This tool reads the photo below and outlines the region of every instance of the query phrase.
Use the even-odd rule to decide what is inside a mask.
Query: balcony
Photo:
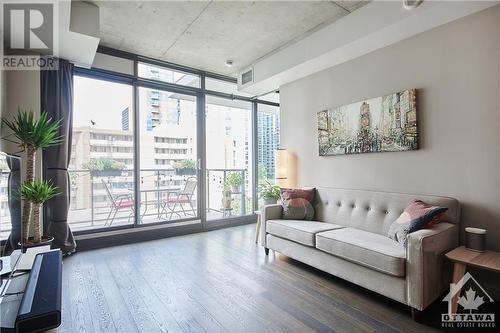
[[[71,186],[71,202],[68,217],[68,221],[73,231],[87,230],[130,225],[134,223],[134,211],[133,170],[125,170],[112,174],[100,174],[92,173],[88,170],[71,170],[70,174]],[[189,181],[196,183],[196,175],[178,174],[170,166],[160,169],[140,169],[140,178],[141,196],[139,224],[164,223],[179,223],[189,220],[197,219],[197,211],[198,201],[196,188],[192,196],[177,198],[179,191],[184,191]],[[246,215],[253,213],[251,188],[244,182],[248,183],[247,170],[243,169],[209,169],[206,174],[207,184],[206,195],[207,209],[206,213],[208,221],[224,218]],[[240,186],[236,186],[224,194],[224,183],[234,174],[240,175],[236,178],[244,180]]]
[[[87,169],[69,171],[71,191],[70,209],[68,215],[68,221],[73,231],[78,231],[130,225],[134,224],[134,213],[133,170],[95,173]],[[166,198],[186,188],[186,182],[196,176],[176,174],[175,169],[141,169],[140,174],[141,189],[140,224],[148,224],[161,222],[168,223],[177,223],[196,218],[197,201],[196,190],[191,198],[176,205],[170,204],[164,205]],[[206,173],[206,211],[207,221],[253,214],[251,183],[246,169],[209,169]],[[10,218],[8,209],[0,209],[0,233],[1,239],[7,239],[11,229]],[[240,180],[240,184],[232,186],[227,182],[231,179]],[[119,209],[114,212],[117,205]]]

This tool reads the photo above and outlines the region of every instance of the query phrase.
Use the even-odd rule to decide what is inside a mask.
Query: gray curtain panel
[[[60,194],[46,203],[44,209],[44,230],[46,235],[54,237],[53,247],[59,247],[64,254],[73,253],[77,247],[67,220],[70,201],[70,182],[67,168],[69,164],[71,153],[72,129],[73,101],[73,65],[66,60],[58,59],[58,70],[41,70],[41,110],[46,112],[52,120],[61,120],[60,134],[63,138],[63,142],[59,145],[47,148],[43,153],[43,175],[45,179],[59,188]]]
[[[14,156],[6,155],[7,164],[10,170],[8,178],[8,200],[11,222],[11,232],[5,246],[3,255],[10,253],[13,250],[19,248],[19,243],[21,239],[22,230],[21,225],[21,201],[16,194],[21,183],[21,159]]]

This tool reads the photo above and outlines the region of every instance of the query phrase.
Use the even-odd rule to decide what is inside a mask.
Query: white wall
[[[488,229],[488,247],[500,250],[500,98],[500,5],[437,28],[348,62],[280,87],[281,111],[281,145],[297,155],[299,186],[322,186],[443,195],[458,198],[462,204],[462,221],[464,226],[471,225]],[[398,91],[407,88],[418,88],[419,120],[421,149],[417,151],[322,157],[318,156],[316,113],[329,107],[345,104]]]
[[[5,95],[2,95],[2,102],[5,106],[1,115],[2,118],[12,120],[19,108],[22,110],[32,110],[37,117],[40,113],[40,72],[37,70],[20,70],[18,71],[7,71],[3,72],[4,79],[3,82],[5,84],[4,91]],[[20,150],[16,145],[2,140],[2,150],[8,153],[16,153]],[[40,178],[41,172],[41,152],[38,152],[37,157],[36,172],[36,176]],[[2,137],[10,133],[6,127],[2,125],[1,132]],[[24,158],[25,154],[17,154]]]

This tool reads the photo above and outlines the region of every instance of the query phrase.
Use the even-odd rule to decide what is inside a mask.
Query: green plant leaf
[[[116,170],[122,170],[126,168],[125,164],[112,159],[104,158],[99,158],[97,159],[91,159],[87,162],[82,165],[83,169],[88,169],[92,171]]]
[[[266,180],[258,185],[259,198],[266,199],[279,199],[281,195],[281,190],[279,186],[274,184],[273,184],[267,180]]]
[[[29,147],[31,147],[37,150],[60,144],[62,141],[62,136],[57,135],[60,127],[61,127],[61,120],[55,121],[48,117],[47,112],[42,112],[39,118],[35,119],[33,111],[23,111],[20,108],[12,121],[2,119],[3,123],[11,130],[18,146],[25,150]]]
[[[36,180],[32,182],[23,182],[20,187],[17,194],[23,200],[37,204],[42,204],[56,196],[60,194],[58,191],[58,187],[54,186],[45,180]]]
[[[239,172],[231,172],[227,177],[225,182],[224,185],[230,187],[237,187],[242,185],[243,183],[243,175]]]

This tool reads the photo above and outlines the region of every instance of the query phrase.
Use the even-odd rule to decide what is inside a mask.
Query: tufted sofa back
[[[357,190],[330,188],[316,188],[315,208],[316,220],[325,222],[338,224],[355,228],[375,233],[386,235],[392,222],[398,218],[412,199],[419,199],[429,204],[435,205],[449,208],[442,220],[451,223],[459,223],[460,217],[460,209],[458,201],[452,198],[446,197],[424,195],[369,191],[365,190]]]

